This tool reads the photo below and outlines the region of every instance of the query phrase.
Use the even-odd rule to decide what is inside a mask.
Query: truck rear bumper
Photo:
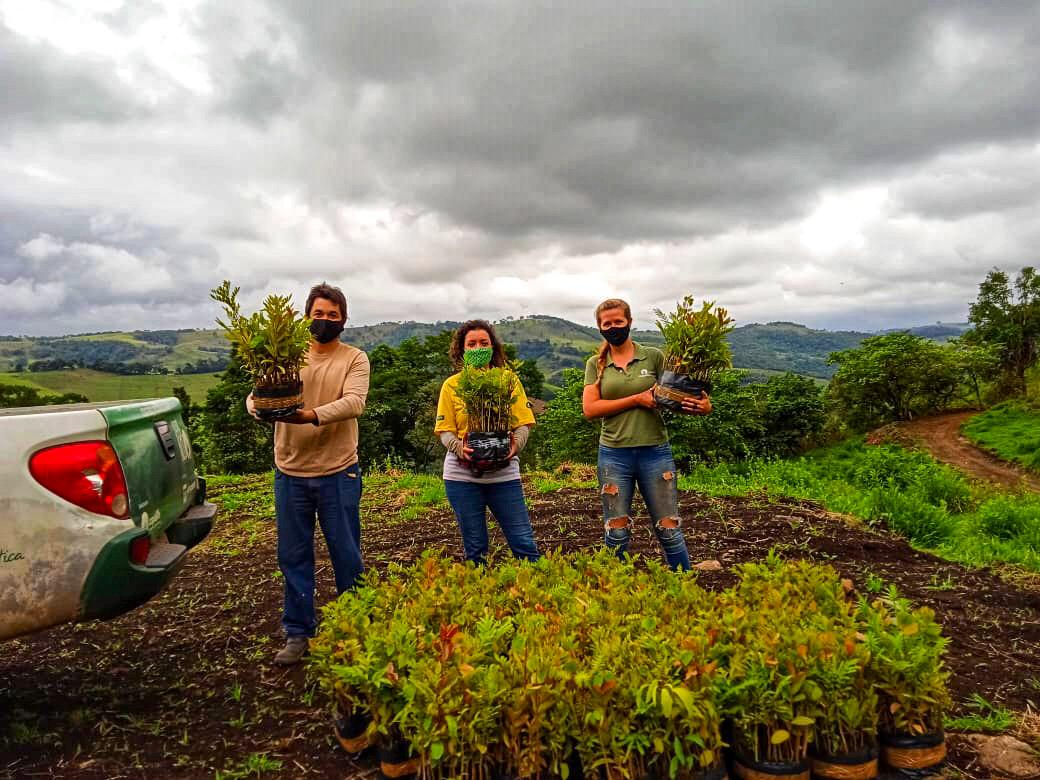
[[[148,530],[133,528],[111,539],[101,550],[86,580],[81,597],[80,620],[109,619],[141,605],[159,593],[185,562],[187,550],[199,543],[211,530],[216,513],[216,506],[208,501],[192,507],[166,530],[169,544],[153,544],[144,565],[135,564],[131,558],[131,546],[135,540],[148,536]]]
[[[209,533],[212,528],[217,509],[215,504],[207,502],[193,506],[165,530],[170,543],[183,545],[189,549],[201,542]]]

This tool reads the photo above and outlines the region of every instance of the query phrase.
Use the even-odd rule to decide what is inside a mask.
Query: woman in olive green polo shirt
[[[602,418],[598,466],[601,499],[604,513],[605,543],[619,555],[625,555],[630,540],[631,510],[635,487],[639,488],[649,511],[655,532],[671,569],[690,570],[690,562],[678,512],[677,474],[664,420],[653,398],[653,389],[664,369],[664,355],[659,349],[635,343],[630,337],[632,318],[629,304],[619,299],[608,299],[595,308],[597,324],[604,341],[598,355],[588,358],[582,407],[586,418]],[[709,397],[684,399],[683,404],[689,413],[708,414],[712,409]]]

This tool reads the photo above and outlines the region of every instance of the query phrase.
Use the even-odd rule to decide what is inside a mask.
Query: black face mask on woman
[[[600,330],[602,337],[611,345],[616,347],[622,345],[629,337],[631,326],[625,326],[623,327],[614,327]]]
[[[316,319],[311,321],[309,328],[312,335],[318,343],[325,344],[337,339],[342,332],[345,324],[342,320]]]

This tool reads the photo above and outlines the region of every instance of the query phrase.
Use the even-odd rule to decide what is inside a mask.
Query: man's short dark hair
[[[314,301],[319,298],[328,300],[336,304],[339,308],[343,319],[346,320],[347,316],[347,302],[344,293],[337,287],[328,285],[325,281],[311,288],[306,302],[305,315],[309,317]]]

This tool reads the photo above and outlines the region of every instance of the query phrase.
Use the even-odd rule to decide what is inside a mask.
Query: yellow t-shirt
[[[462,402],[457,394],[456,389],[461,373],[457,373],[444,381],[441,387],[437,411],[435,430],[437,434],[447,431],[453,432],[461,439],[468,430],[468,415]],[[535,418],[521,382],[517,379],[517,396],[512,409],[513,420],[512,429],[525,425],[535,425]]]

